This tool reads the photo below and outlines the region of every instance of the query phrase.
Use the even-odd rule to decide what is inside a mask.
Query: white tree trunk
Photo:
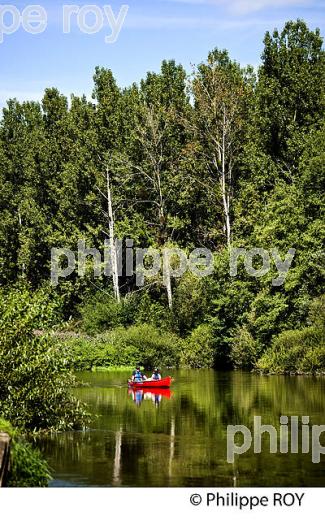
[[[116,246],[114,232],[114,217],[112,203],[112,198],[110,186],[110,181],[109,170],[107,166],[106,176],[107,182],[107,199],[108,205],[109,227],[109,234],[110,246],[112,265],[112,273],[114,294],[118,302],[120,303],[120,296],[118,276],[118,267]]]
[[[171,284],[170,266],[169,264],[170,258],[167,251],[164,250],[164,259],[163,264],[164,262],[163,269],[163,275],[164,283],[166,288],[168,301],[168,305],[171,311],[173,307],[172,285]]]
[[[172,288],[170,270],[169,261],[170,259],[167,253],[164,257],[164,281],[166,288],[169,307],[171,311],[173,307],[173,301]],[[159,224],[165,226],[164,200],[162,193],[160,175],[159,168],[156,173],[159,195]],[[165,235],[162,239],[165,240]]]
[[[230,247],[231,243],[231,235],[230,214],[229,216],[230,210],[230,198],[227,192],[226,169],[226,134],[225,136],[226,130],[226,114],[224,108],[223,121],[222,144],[222,161],[221,182],[221,186],[222,196],[224,211],[225,225],[227,241],[227,246]]]
[[[223,179],[222,182],[222,195],[224,210],[225,226],[227,241],[227,246],[230,247],[231,243],[231,228],[229,212],[229,203],[227,200],[226,190],[225,185],[225,179]]]
[[[169,273],[167,286],[166,289],[167,289],[168,305],[170,309],[171,311],[173,307],[173,300],[172,291],[171,282],[170,273]]]

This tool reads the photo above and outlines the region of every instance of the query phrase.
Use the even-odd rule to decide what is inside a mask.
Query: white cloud
[[[260,11],[266,8],[273,8],[306,6],[314,4],[314,0],[172,0],[172,1],[181,3],[194,4],[210,4],[220,6],[224,6],[227,10],[233,14],[242,15],[248,14],[248,13]]]

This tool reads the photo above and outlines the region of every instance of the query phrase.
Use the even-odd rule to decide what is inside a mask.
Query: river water
[[[78,378],[90,385],[76,390],[79,398],[88,403],[90,411],[95,415],[90,429],[84,432],[71,432],[55,434],[38,439],[37,443],[52,468],[55,477],[50,486],[60,487],[75,486],[187,486],[325,486],[325,455],[321,456],[321,463],[312,463],[312,454],[316,455],[316,446],[312,442],[311,426],[325,424],[325,378],[272,376],[263,376],[241,372],[216,372],[212,370],[170,370],[163,375],[172,375],[174,379],[171,390],[160,393],[129,391],[126,385],[128,373],[124,371],[79,373]],[[253,446],[244,453],[235,456],[233,462],[227,462],[227,425],[244,425],[254,434],[254,416],[260,416],[262,423],[276,427],[277,441],[276,453],[270,453],[269,433],[262,434],[261,453],[254,453]],[[298,453],[280,453],[280,416],[294,416],[298,416]],[[306,438],[310,440],[310,453],[301,454],[301,426],[302,416],[309,416],[309,425],[305,428]],[[289,428],[288,435],[289,448],[295,431]],[[240,445],[244,439],[240,433],[235,441]],[[232,444],[228,435],[228,459]],[[321,433],[321,442],[325,447],[325,433]],[[245,429],[248,446],[249,433]],[[281,449],[286,450],[284,443]]]

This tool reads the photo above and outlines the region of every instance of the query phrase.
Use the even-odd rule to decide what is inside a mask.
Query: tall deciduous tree
[[[259,79],[257,89],[257,126],[259,130],[260,142],[264,150],[274,158],[279,159],[289,166],[296,163],[300,156],[303,134],[323,117],[325,106],[325,53],[322,47],[323,40],[318,29],[312,32],[302,20],[287,22],[281,32],[275,30],[272,35],[267,31],[264,41],[264,51],[262,57],[262,65],[259,71]]]
[[[231,240],[231,220],[234,180],[245,135],[248,99],[251,94],[250,79],[246,78],[244,72],[236,62],[231,61],[226,51],[220,51],[216,49],[209,54],[207,63],[203,63],[197,68],[193,82],[193,92],[195,103],[195,130],[201,146],[201,155],[208,173],[208,180],[209,188],[215,191],[216,197],[220,197],[223,210],[223,219],[227,245],[230,246]]]
[[[173,61],[169,62],[164,61],[162,66],[160,74],[149,73],[141,85],[137,118],[132,135],[138,152],[136,158],[130,157],[130,165],[138,181],[138,200],[147,208],[146,213],[148,217],[149,226],[153,228],[154,243],[160,248],[165,248],[173,236],[175,218],[179,210],[177,202],[178,195],[175,191],[175,178],[177,174],[177,164],[179,160],[179,155],[185,144],[187,138],[183,122],[184,117],[189,105],[186,90],[185,80],[186,76],[184,69]],[[172,287],[170,273],[166,264],[164,281],[166,288],[169,306],[171,309],[173,304]]]

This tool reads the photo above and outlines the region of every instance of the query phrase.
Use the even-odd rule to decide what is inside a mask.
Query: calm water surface
[[[233,464],[227,463],[227,425],[242,424],[253,430],[253,416],[261,416],[263,424],[272,424],[279,430],[279,419],[281,415],[309,416],[311,425],[325,424],[325,378],[270,376],[260,376],[248,373],[236,372],[221,373],[210,370],[180,370],[167,372],[175,378],[170,394],[165,391],[162,395],[146,392],[131,393],[126,386],[128,375],[125,371],[113,372],[82,373],[77,376],[90,385],[76,390],[79,398],[88,403],[91,412],[95,414],[91,429],[85,432],[71,432],[45,436],[37,441],[39,447],[49,462],[54,474],[53,486],[211,486],[325,486],[325,456],[318,465],[311,462],[311,454],[270,454],[267,433],[263,437],[261,454],[254,454],[253,449],[237,457]],[[321,439],[325,446],[325,433]]]

